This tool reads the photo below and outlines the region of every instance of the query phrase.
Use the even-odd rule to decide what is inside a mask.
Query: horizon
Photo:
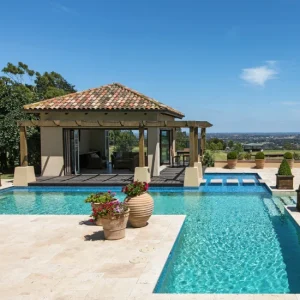
[[[300,1],[273,0],[271,5],[266,1],[215,0],[211,1],[176,0],[148,1],[128,0],[100,1],[92,0],[87,3],[77,0],[72,1],[62,0],[41,1],[33,0],[26,2],[12,0],[2,3],[3,16],[0,21],[3,29],[1,38],[3,45],[0,49],[0,71],[9,62],[14,64],[21,61],[40,73],[54,71],[59,73],[79,91],[115,82],[119,82],[180,111],[186,115],[186,119],[208,121],[214,125],[208,132],[214,133],[237,132],[245,133],[258,132],[298,132],[300,128],[300,42],[298,38],[300,30]]]

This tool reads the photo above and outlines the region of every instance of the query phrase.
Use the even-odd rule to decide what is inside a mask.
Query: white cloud
[[[50,3],[55,10],[61,12],[63,12],[69,14],[77,14],[74,10],[69,7],[65,6],[58,2],[50,1]]]
[[[280,103],[283,105],[292,106],[299,105],[300,103],[300,102],[292,101],[284,101]]]
[[[266,64],[258,67],[250,68],[246,68],[242,70],[242,75],[241,73],[240,78],[249,83],[255,85],[264,86],[267,81],[273,79],[275,79],[277,74],[279,73],[276,67],[277,62],[275,61],[266,61]]]

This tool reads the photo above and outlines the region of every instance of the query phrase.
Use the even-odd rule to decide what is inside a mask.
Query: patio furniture
[[[99,151],[93,151],[89,152],[80,154],[80,166],[81,168],[94,169],[105,169],[107,166],[107,162],[106,158],[101,156],[101,152]]]
[[[180,165],[180,155],[177,155],[173,149],[171,149],[172,166],[173,167],[175,167],[175,162],[177,167],[178,166]]]
[[[190,149],[188,148],[184,148],[183,150],[179,150],[177,151],[177,155],[182,156],[182,158],[183,166],[185,166],[189,163],[190,155]]]

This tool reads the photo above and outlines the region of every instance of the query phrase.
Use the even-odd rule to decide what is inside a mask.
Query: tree
[[[180,128],[178,129],[176,129],[176,150],[183,150],[184,148],[188,148],[189,142],[189,138],[184,130],[184,132],[182,132]]]
[[[138,140],[131,130],[111,130],[109,133],[110,138],[113,142],[114,147],[114,151],[119,152],[130,152],[132,151],[134,147],[138,146]]]
[[[233,148],[234,144],[234,143],[231,139],[228,143],[228,147],[231,148]]]
[[[214,150],[212,151],[219,150],[224,150],[226,147],[226,143],[222,140],[217,138],[213,138],[209,140],[208,140],[206,144],[206,148],[209,150]]]
[[[233,145],[235,146],[233,147],[235,152],[238,154],[241,152],[243,152],[243,147],[241,143],[237,143]]]
[[[15,166],[19,159],[19,129],[17,125],[17,120],[21,120],[36,119],[37,117],[23,112],[23,105],[43,100],[49,97],[61,95],[76,91],[73,86],[66,81],[60,74],[54,72],[41,74],[29,68],[26,64],[19,62],[16,66],[9,62],[1,71],[5,74],[0,77],[0,168],[5,169]],[[27,129],[27,135],[29,158],[28,156],[29,164],[36,166],[40,165],[40,136],[39,129],[33,127]]]

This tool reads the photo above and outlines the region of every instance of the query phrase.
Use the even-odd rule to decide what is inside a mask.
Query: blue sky
[[[112,82],[119,82],[184,112],[188,120],[207,120],[215,125],[209,132],[265,132],[300,131],[300,1],[296,0],[111,0],[42,0],[11,0],[1,3],[0,62],[1,69],[8,62],[16,63],[20,61],[41,72],[53,70],[60,73],[80,91]]]

